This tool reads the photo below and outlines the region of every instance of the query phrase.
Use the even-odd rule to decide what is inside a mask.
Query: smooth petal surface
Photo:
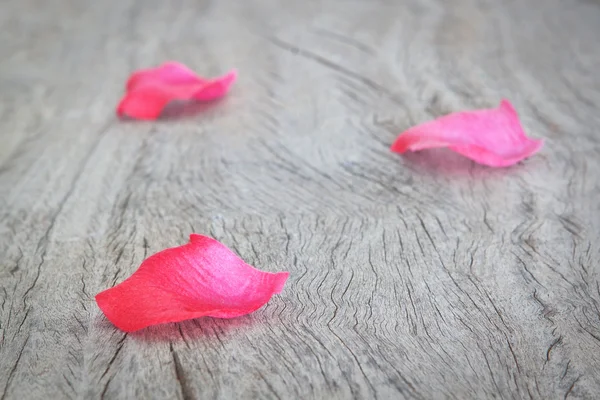
[[[211,101],[225,96],[237,77],[237,72],[233,70],[223,76],[212,79],[202,78],[184,65],[176,62],[168,62],[158,67],[140,70],[132,74],[126,84],[126,93],[119,103],[117,110],[117,115],[140,119],[155,119],[159,117],[163,109],[169,102],[177,100],[194,101]]]
[[[543,145],[543,141],[531,139],[527,137],[521,125],[517,113],[509,101],[503,100],[498,108],[454,113],[439,118],[433,121],[424,123],[409,129],[401,134],[391,146],[392,151],[401,153],[432,148],[446,147],[479,163],[493,167],[503,167],[512,165],[536,153]]]
[[[131,75],[126,84],[126,91],[130,91],[145,84],[152,83],[159,81],[164,84],[180,85],[183,84],[202,84],[209,81],[200,77],[185,65],[177,62],[167,62],[156,68],[141,69],[135,72]]]
[[[247,264],[224,245],[214,239],[201,235],[191,234],[189,243],[179,247],[166,249],[147,258],[133,275],[118,285],[96,295],[97,304],[111,322],[119,328],[127,332],[135,331],[151,325],[174,322],[206,316],[221,318],[231,318],[248,314],[258,309],[268,302],[273,295],[281,292],[288,277],[289,272],[271,273],[261,271]]]

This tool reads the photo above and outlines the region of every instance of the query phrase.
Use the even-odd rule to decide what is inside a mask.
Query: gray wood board
[[[94,1],[4,1],[0,14],[0,399],[304,398],[600,399],[600,73],[600,4],[596,1],[529,0],[327,1]],[[127,278],[150,253],[185,243],[191,231],[214,236],[260,270],[292,272],[284,291],[256,313],[232,320],[201,319],[153,327],[129,335],[115,329],[97,308],[93,295]],[[513,101],[529,134],[547,141],[541,153],[511,168],[490,170],[443,149],[399,156],[388,151],[397,134],[415,124],[453,111],[496,106],[503,97]],[[120,122],[113,113],[130,71],[176,59],[210,77],[236,66],[241,74],[229,97],[217,104],[191,108],[158,122]]]

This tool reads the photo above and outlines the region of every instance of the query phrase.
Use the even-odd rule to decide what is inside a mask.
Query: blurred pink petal
[[[126,116],[137,119],[157,119],[166,105],[173,100],[199,101],[211,101],[225,96],[237,77],[237,72],[233,70],[223,76],[212,79],[201,78],[184,65],[176,62],[167,62],[156,68],[143,69],[133,73],[126,83],[126,93],[117,107],[117,115]]]
[[[503,167],[515,164],[539,151],[543,144],[543,140],[535,140],[527,137],[520,123],[517,113],[509,101],[503,100],[498,108],[453,113],[411,128],[401,134],[391,146],[393,152],[403,153],[407,151],[415,151],[432,148],[446,147],[478,163],[494,167]]]

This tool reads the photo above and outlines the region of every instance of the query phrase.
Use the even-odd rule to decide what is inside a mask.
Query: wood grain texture
[[[0,346],[0,399],[230,399],[234,398],[507,399],[600,399],[600,73],[600,5],[598,1],[529,0],[285,1],[131,0],[96,2],[16,0],[0,4]],[[125,334],[115,329],[97,308],[93,295],[127,278],[150,253],[184,243],[191,232],[212,235],[259,269],[292,272],[284,292],[255,314],[232,320],[199,319]],[[398,133],[412,125],[456,110],[496,106],[502,97],[512,99],[529,134],[547,140],[542,153],[512,168],[493,171],[446,151],[429,151],[399,157],[387,149]],[[130,71],[175,58],[210,76],[237,66],[241,77],[227,100],[155,123],[117,122],[113,112]]]

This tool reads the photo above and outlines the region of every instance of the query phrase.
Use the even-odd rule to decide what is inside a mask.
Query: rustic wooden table
[[[600,3],[596,0],[514,0],[306,1],[110,0],[97,2],[9,0],[0,4],[0,219],[0,399],[209,399],[213,398],[534,399],[600,399],[600,129]],[[127,278],[150,253],[185,243],[191,231],[214,236],[261,270],[292,272],[284,291],[256,313],[233,320],[198,319],[127,334],[115,329],[96,306],[93,295]],[[454,111],[496,106],[504,96],[513,102],[529,135],[547,140],[541,153],[509,169],[484,168],[446,150],[400,156],[387,150],[396,135],[411,125]],[[113,115],[127,76],[134,69],[157,65],[166,60],[178,60],[209,76],[237,67],[241,76],[227,100],[157,122],[121,122]]]

